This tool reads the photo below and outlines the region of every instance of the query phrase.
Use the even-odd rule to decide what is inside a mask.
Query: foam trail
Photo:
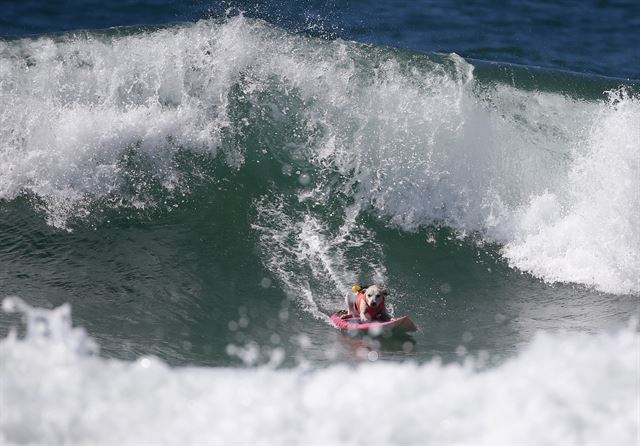
[[[28,330],[33,334],[21,340],[14,333],[0,341],[0,380],[3,392],[0,401],[0,438],[4,444],[135,444],[142,443],[165,444],[357,444],[371,441],[372,429],[354,429],[354,420],[366,419],[372,412],[385,416],[376,422],[375,441],[381,444],[609,444],[632,445],[637,441],[640,427],[640,336],[633,326],[614,333],[586,334],[540,333],[518,356],[493,369],[477,371],[469,359],[465,365],[443,365],[436,360],[425,364],[370,364],[352,368],[338,365],[315,371],[293,369],[170,368],[158,360],[147,356],[131,362],[100,358],[77,347],[90,341],[77,329],[71,329],[68,307],[47,312],[21,305],[23,313],[38,312],[40,326],[47,330]],[[368,398],[365,406],[354,394],[363,387],[377,389],[376,398]]]
[[[327,314],[338,309],[345,294],[351,292],[351,285],[358,281],[358,276],[351,271],[362,268],[378,283],[385,283],[386,272],[379,260],[381,256],[380,246],[373,241],[371,232],[356,223],[353,217],[358,213],[357,209],[346,208],[343,223],[334,231],[319,216],[327,212],[312,213],[304,204],[299,210],[292,209],[293,205],[284,202],[280,196],[276,202],[264,197],[256,203],[257,216],[252,228],[259,234],[259,246],[264,263],[280,281],[290,297],[300,304],[299,296],[303,297],[303,306],[317,318],[328,320]]]

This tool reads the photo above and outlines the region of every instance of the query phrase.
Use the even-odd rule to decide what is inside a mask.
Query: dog
[[[387,311],[385,304],[385,299],[388,295],[388,291],[376,285],[372,285],[361,288],[358,286],[354,286],[353,289],[356,294],[349,293],[345,298],[345,302],[348,310],[344,318],[354,317],[358,317],[362,323],[374,321],[389,321],[391,318]]]

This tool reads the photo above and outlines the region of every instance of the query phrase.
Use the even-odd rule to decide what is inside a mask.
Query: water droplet
[[[307,186],[310,182],[311,181],[311,177],[307,174],[305,173],[303,173],[299,175],[298,179],[299,183],[303,186]]]
[[[225,350],[228,356],[233,356],[235,355],[237,351],[237,347],[235,345],[231,344],[230,344],[226,346]]]
[[[490,357],[489,353],[485,350],[481,350],[478,354],[477,361],[477,363],[476,361],[478,367],[481,368],[485,366]]]
[[[311,347],[312,344],[310,338],[306,335],[302,334],[297,337],[298,344],[303,348],[307,348]]]
[[[17,311],[17,305],[18,307],[16,300],[12,297],[8,297],[3,300],[2,304],[2,308],[4,312],[8,313],[12,313],[16,311]]]

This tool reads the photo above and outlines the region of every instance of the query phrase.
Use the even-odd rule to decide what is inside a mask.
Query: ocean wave
[[[0,378],[3,390],[0,402],[0,439],[7,444],[111,444],[115,443],[194,444],[351,444],[375,441],[380,444],[521,444],[635,444],[639,431],[639,333],[633,325],[617,332],[596,334],[540,333],[515,357],[494,368],[482,368],[482,358],[468,358],[465,364],[444,365],[437,360],[420,365],[413,363],[377,363],[351,367],[336,365],[321,369],[221,368],[170,367],[154,357],[145,357],[129,362],[99,357],[97,346],[80,327],[72,328],[68,304],[51,311],[29,307],[16,298],[6,298],[2,304],[5,310],[22,312],[27,322],[25,337],[19,338],[14,331],[0,341]]]
[[[330,41],[290,34],[261,21],[238,16],[221,21],[211,20],[150,31],[70,34],[0,42],[0,89],[4,97],[0,109],[0,199],[11,200],[25,193],[36,195],[51,225],[67,228],[70,219],[92,213],[88,203],[105,198],[113,206],[151,207],[164,200],[146,194],[155,185],[166,190],[180,189],[191,172],[181,169],[175,158],[185,151],[219,159],[232,171],[251,168],[275,169],[283,174],[267,196],[255,195],[256,232],[261,241],[274,230],[263,225],[264,208],[290,202],[283,220],[292,222],[279,239],[316,239],[326,244],[318,249],[329,255],[323,265],[311,268],[310,279],[319,280],[328,270],[339,291],[353,278],[345,256],[347,243],[364,243],[371,234],[352,217],[368,212],[407,232],[427,225],[448,226],[461,234],[478,233],[487,240],[502,243],[508,263],[547,281],[575,282],[614,294],[640,293],[640,236],[635,222],[640,214],[638,200],[639,98],[620,89],[602,95],[602,99],[582,98],[569,90],[524,90],[500,81],[474,78],[474,66],[455,55],[425,55],[337,40]],[[292,262],[305,246],[268,245],[269,257],[280,255]],[[285,283],[292,274],[273,264],[273,273]],[[354,233],[335,238],[335,215],[343,215],[337,227]],[[305,220],[318,228],[314,234],[301,233]],[[298,189],[283,186],[291,175],[299,178]],[[384,279],[384,262],[376,262],[373,272]],[[132,175],[132,157],[140,161]]]
[[[640,100],[631,98],[620,91],[611,95],[609,106],[600,111],[585,142],[587,149],[577,156],[567,175],[567,181],[562,190],[543,193],[532,197],[517,215],[512,240],[504,247],[504,254],[513,265],[549,281],[568,281],[592,285],[604,291],[615,293],[637,293],[640,289],[640,234],[635,223],[640,217],[640,126],[634,125],[640,116]]]

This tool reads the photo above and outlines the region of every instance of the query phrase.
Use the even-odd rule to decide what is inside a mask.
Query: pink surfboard
[[[367,332],[370,334],[375,335],[390,331],[399,332],[414,332],[418,329],[413,322],[407,315],[399,318],[394,318],[385,322],[376,321],[364,323],[360,323],[359,318],[353,317],[343,318],[344,313],[334,313],[330,318],[335,327],[347,331],[354,331],[352,330]]]

